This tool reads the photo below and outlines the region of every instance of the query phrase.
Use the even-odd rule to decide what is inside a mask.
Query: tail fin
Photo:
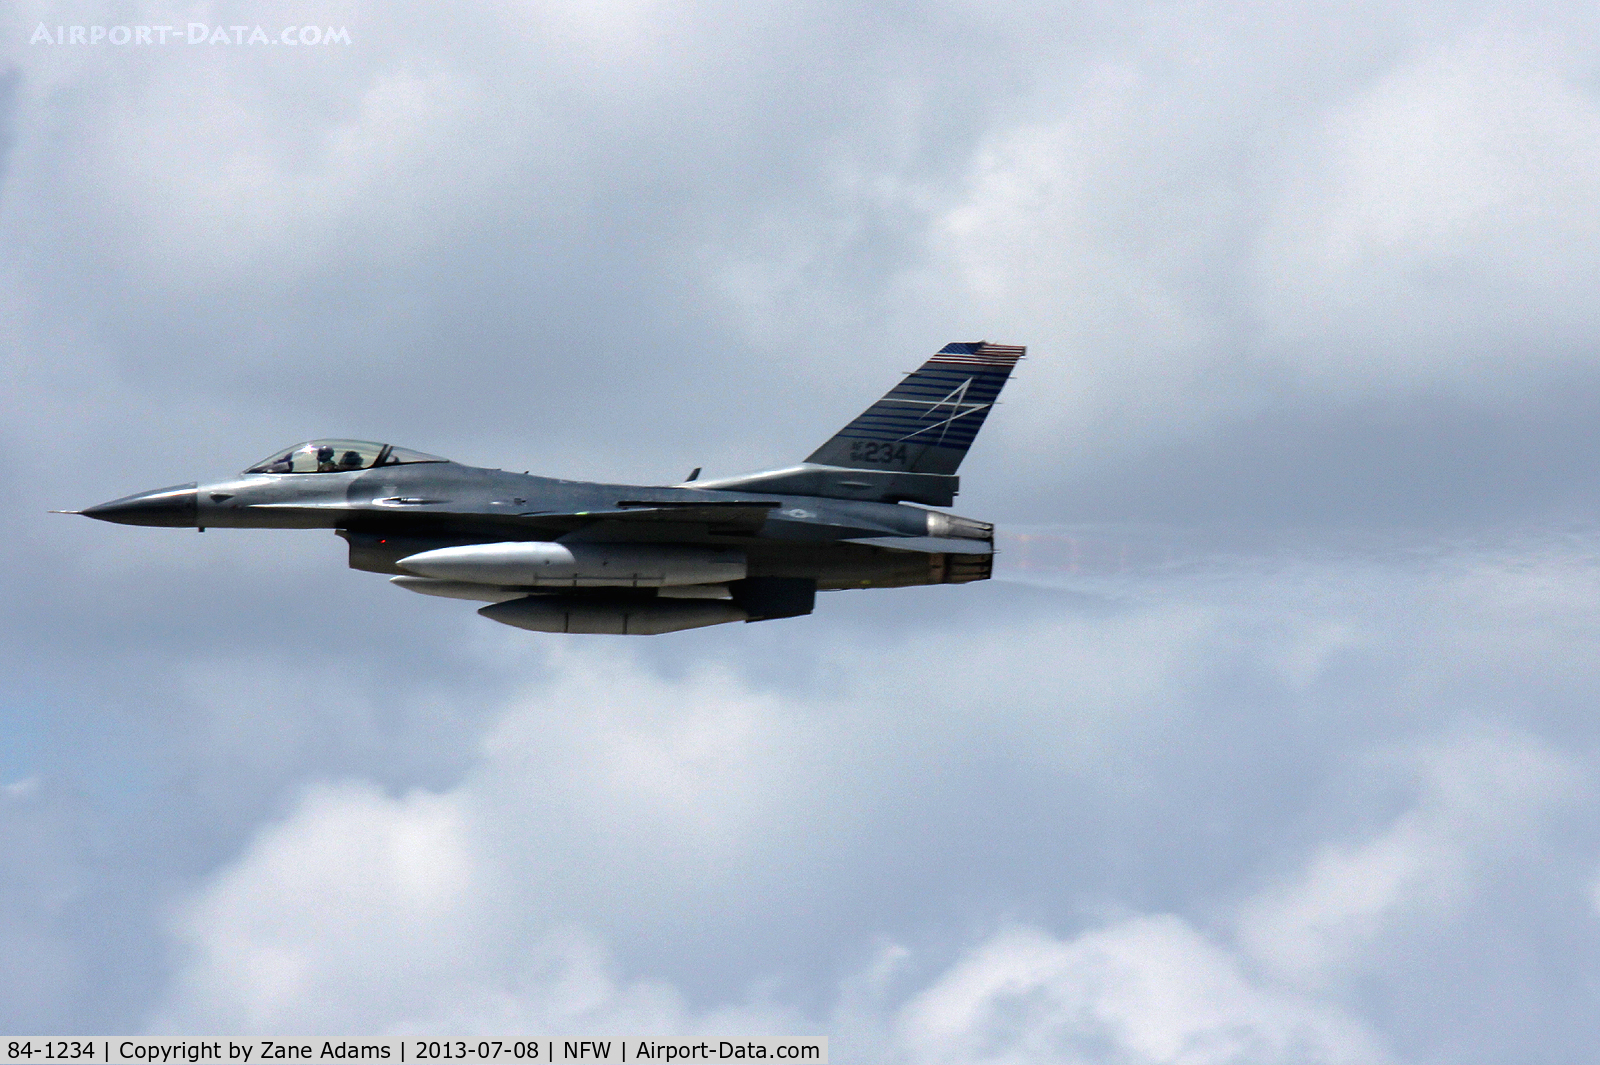
[[[1025,355],[1026,347],[975,342],[949,344],[807,458],[807,463],[855,469],[945,475],[954,475],[1017,361]]]
[[[894,503],[908,501],[939,507],[951,505],[960,485],[956,471],[1017,361],[1025,355],[1025,347],[972,342],[949,344],[797,466],[692,484],[694,488],[713,491],[765,492]]]

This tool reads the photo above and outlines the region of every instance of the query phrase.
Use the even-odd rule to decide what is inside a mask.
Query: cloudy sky
[[[539,0],[521,4],[16,2],[0,9],[0,517],[10,557],[0,588],[0,1030],[35,1033],[828,1035],[841,1062],[1578,1062],[1600,1057],[1600,289],[1600,16],[1590,4],[879,3]],[[387,440],[475,464],[652,484],[794,462],[947,340],[1028,344],[1029,356],[965,466],[958,512],[1002,523],[1002,579],[978,586],[825,595],[813,617],[631,640],[525,634],[349,569],[328,533],[132,529],[45,513],[229,472],[314,435]],[[344,27],[348,45],[54,44],[38,26]]]

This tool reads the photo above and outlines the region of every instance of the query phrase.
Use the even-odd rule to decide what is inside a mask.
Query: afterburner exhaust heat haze
[[[724,479],[650,487],[570,481],[468,466],[394,445],[339,439],[313,440],[275,453],[232,480],[202,485],[195,482],[133,494],[80,512],[99,520],[145,526],[333,529],[348,542],[350,567],[390,575],[391,583],[415,592],[487,603],[478,613],[504,624],[549,633],[654,634],[730,622],[792,617],[812,613],[816,591],[974,582],[991,576],[994,530],[991,524],[906,504],[950,507],[958,490],[956,471],[1025,348],[974,341],[948,345],[798,465]]]

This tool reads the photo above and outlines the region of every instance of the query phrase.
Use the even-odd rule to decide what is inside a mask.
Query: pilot
[[[361,468],[363,464],[362,455],[357,451],[352,449],[344,452],[340,457],[338,466],[341,471],[357,470]]]
[[[317,448],[317,472],[335,472],[338,468],[334,462],[334,450],[332,446],[324,445]]]

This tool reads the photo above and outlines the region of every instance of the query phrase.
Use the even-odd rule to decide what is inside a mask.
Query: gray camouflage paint
[[[735,604],[660,602],[656,587],[618,587],[616,580],[583,570],[559,591],[512,579],[484,581],[487,618],[542,631],[650,633],[737,621],[755,621],[811,613],[815,591],[969,582],[990,577],[993,525],[908,505],[910,501],[949,502],[957,490],[955,471],[1024,348],[952,343],[798,466],[699,484],[639,486],[574,481],[475,467],[396,447],[353,441],[309,441],[226,482],[184,484],[139,493],[86,509],[85,516],[121,524],[199,528],[334,529],[349,542],[351,568],[394,575],[410,590],[470,599],[472,591],[433,585],[406,560],[424,552],[475,545],[535,542],[582,544],[603,565],[645,545],[666,548],[742,553],[744,577],[709,588],[705,599],[731,599]],[[319,455],[322,465],[291,473],[294,455]],[[340,451],[368,468],[338,470],[332,456]],[[531,600],[516,607],[513,592]]]

